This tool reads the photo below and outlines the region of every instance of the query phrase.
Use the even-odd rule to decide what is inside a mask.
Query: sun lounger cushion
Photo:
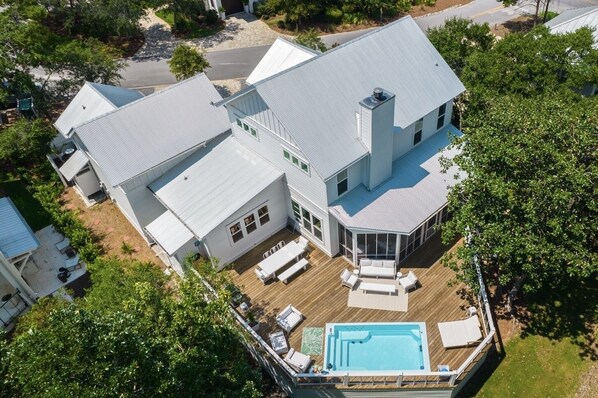
[[[483,338],[480,328],[480,324],[477,315],[463,320],[440,323],[438,325],[444,348],[460,347],[469,345],[477,342]]]

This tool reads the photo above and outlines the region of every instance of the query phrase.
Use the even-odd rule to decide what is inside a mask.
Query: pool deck
[[[257,279],[253,269],[262,258],[262,254],[281,240],[287,242],[298,237],[296,233],[283,229],[236,261],[230,273],[235,284],[241,288],[253,312],[259,315],[260,328],[258,333],[268,342],[268,333],[280,330],[275,321],[277,314],[290,303],[304,314],[304,320],[287,335],[290,347],[300,351],[303,329],[307,327],[325,327],[326,323],[393,322],[426,322],[431,371],[435,371],[440,364],[449,365],[452,370],[458,368],[473,351],[475,347],[444,349],[436,323],[464,319],[465,309],[476,303],[468,301],[469,294],[464,284],[457,283],[450,286],[446,283],[454,277],[453,271],[438,262],[444,252],[456,248],[443,246],[438,233],[414,252],[401,266],[400,271],[405,273],[412,269],[419,278],[420,284],[408,294],[408,312],[400,312],[347,307],[349,289],[340,284],[340,275],[345,268],[352,269],[352,265],[342,256],[332,258],[310,245],[309,266],[286,284],[279,281],[270,281],[265,285]],[[311,355],[317,365],[323,366],[324,341],[322,343],[322,355]]]

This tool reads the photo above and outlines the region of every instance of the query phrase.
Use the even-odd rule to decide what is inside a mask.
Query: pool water
[[[429,356],[425,323],[357,323],[353,324],[326,324],[325,353],[324,364],[331,371],[388,371],[430,371]]]

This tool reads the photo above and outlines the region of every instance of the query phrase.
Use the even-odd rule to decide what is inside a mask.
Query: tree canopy
[[[19,119],[12,125],[4,129],[0,130],[0,159],[14,167],[24,167],[29,165],[33,162],[39,161],[39,159],[45,159],[44,156],[50,152],[50,144],[56,134],[54,129],[45,121],[41,119],[36,119],[32,121],[24,119]]]
[[[295,42],[299,44],[317,51],[324,52],[328,49],[325,44],[314,29],[311,29],[298,35],[294,40]]]
[[[205,53],[185,44],[181,44],[174,49],[172,58],[168,62],[170,70],[178,81],[186,79],[204,71],[211,65],[209,63],[205,57]]]
[[[215,397],[259,397],[260,372],[252,367],[227,309],[228,295],[224,293],[208,303],[205,298],[206,291],[196,275],[191,273],[180,284],[176,291],[170,291],[165,285],[164,275],[152,264],[130,263],[114,258],[103,258],[91,266],[93,285],[85,298],[68,303],[56,298],[44,299],[19,321],[14,339],[8,344],[0,344],[0,397],[25,396],[48,397],[114,397],[196,396]]]

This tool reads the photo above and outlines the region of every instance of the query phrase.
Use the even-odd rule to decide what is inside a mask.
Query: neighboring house
[[[242,0],[204,0],[204,2],[206,9],[211,9],[219,11],[223,10],[222,12],[226,15],[230,15],[246,11]],[[247,8],[249,12],[253,12],[253,8],[257,0],[248,0]]]
[[[322,54],[279,39],[249,77],[252,85],[223,101],[204,74],[124,106],[74,128],[72,138],[82,159],[77,167],[88,161],[109,195],[148,242],[159,245],[177,272],[184,256],[191,252],[218,259],[222,268],[289,224],[330,256],[340,253],[353,263],[364,257],[403,260],[431,236],[446,219],[447,192],[455,181],[453,173],[442,174],[438,152],[449,145],[449,134],[462,134],[450,123],[454,98],[465,90],[462,84],[411,18],[407,17]]]
[[[583,27],[589,28],[593,30],[594,48],[598,49],[598,6],[592,6],[586,7],[563,11],[560,15],[545,23],[552,33],[559,34],[572,33]],[[598,82],[589,82],[584,85],[580,91],[584,95],[594,95],[598,94]]]
[[[436,231],[447,216],[446,206],[448,189],[455,182],[452,173],[441,174],[438,151],[449,145],[449,133],[462,134],[450,123],[454,98],[465,90],[463,85],[410,17],[406,17],[322,54],[310,57],[283,71],[273,70],[273,75],[267,76],[218,104],[226,106],[233,126],[233,136],[247,148],[258,154],[284,173],[284,194],[289,222],[315,245],[330,255],[340,253],[354,264],[362,257],[403,260]],[[245,226],[246,220],[242,217],[227,225],[230,248],[222,258],[233,259],[261,240]],[[282,207],[270,199],[268,207]]]

